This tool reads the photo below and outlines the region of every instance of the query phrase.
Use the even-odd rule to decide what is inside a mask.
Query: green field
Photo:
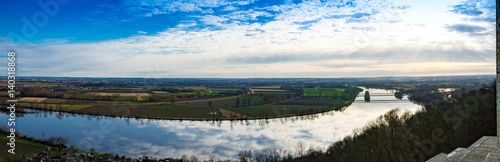
[[[190,107],[183,106],[169,105],[158,105],[154,106],[148,107],[148,111],[143,111],[143,115],[147,116],[151,116],[153,117],[157,115],[159,117],[181,118],[212,118],[217,116],[211,115],[215,112],[216,114],[220,114],[220,111],[217,109],[206,108]],[[222,118],[224,118],[223,115]]]
[[[316,112],[322,112],[327,110],[327,107],[323,106],[317,106],[295,105],[285,105],[269,104],[265,104],[267,105],[262,105],[246,107],[234,108],[227,108],[223,110],[225,110],[242,115],[243,116],[247,116],[251,118],[271,118],[276,117],[289,116],[303,114],[308,114]]]
[[[306,93],[306,96],[320,96],[320,92],[321,94],[321,96],[328,96],[337,95],[337,96],[341,95],[344,90],[345,89],[328,88],[304,88],[304,92]]]
[[[233,90],[242,90],[242,88],[210,88],[210,90],[214,91],[218,91]]]
[[[185,88],[187,89],[192,88],[194,89],[205,88],[205,86],[152,86],[155,88]]]
[[[104,106],[98,105],[91,107],[83,109],[78,110],[75,112],[82,113],[94,113],[106,115],[119,116],[142,117],[152,118],[156,118],[187,119],[225,119],[225,117],[221,115],[220,111],[217,109],[182,106],[167,104],[165,105],[126,105]],[[215,115],[211,115],[215,113]]]
[[[213,101],[219,102],[236,103],[237,98],[240,98],[240,103],[244,102],[241,100],[251,98],[251,105],[262,104],[263,102],[263,97],[235,97],[233,98],[227,98],[219,100],[215,100]]]
[[[32,108],[37,108],[54,110],[58,110],[58,107],[61,107],[62,109],[62,111],[72,111],[81,109],[86,108],[93,106],[94,105],[76,105],[58,104],[52,104],[34,103],[19,103],[20,107],[21,106]]]
[[[93,106],[94,105],[66,105],[63,107],[67,107],[68,112],[69,111],[72,111],[81,109],[86,108]]]
[[[38,152],[42,150],[47,149],[48,146],[28,141],[21,139],[17,139],[16,137],[15,150],[15,158],[21,158],[23,154],[28,155],[30,155]],[[9,140],[6,136],[8,135],[0,134],[0,157],[3,161],[7,161],[7,157],[12,154],[7,152],[7,150],[11,148],[7,145],[6,145],[9,141]]]
[[[297,105],[316,106],[322,106],[331,107],[344,104],[346,101],[337,98],[335,99],[330,99],[322,98],[324,99],[314,98],[299,98],[288,101],[279,103],[276,104],[281,105]]]
[[[252,94],[296,94],[293,92],[255,92]]]
[[[222,110],[224,110],[236,114],[241,117],[258,118],[268,118],[297,115],[310,114],[328,111],[334,110],[348,105],[351,103],[338,98],[333,99],[329,98],[296,98],[294,99],[285,101],[272,104],[259,105],[246,107],[232,108],[226,108]]]

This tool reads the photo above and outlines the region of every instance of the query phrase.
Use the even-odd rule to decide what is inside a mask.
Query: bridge
[[[369,93],[371,97],[372,96],[393,96],[396,94],[392,93]],[[364,97],[364,93],[361,94],[361,92],[359,96],[358,94],[358,97]]]
[[[388,99],[386,100],[370,100],[370,102],[365,102],[365,100],[354,100],[355,103],[390,103],[405,102],[412,102],[408,99],[399,100],[397,99]]]

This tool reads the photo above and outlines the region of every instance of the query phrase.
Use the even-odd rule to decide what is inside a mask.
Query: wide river
[[[333,111],[319,114],[297,117],[262,120],[236,121],[222,121],[218,122],[206,121],[189,121],[130,119],[97,116],[41,111],[16,118],[16,130],[30,136],[40,137],[61,136],[70,138],[70,144],[87,150],[93,148],[99,152],[107,152],[136,158],[148,155],[157,158],[163,158],[168,157],[179,158],[183,155],[194,156],[201,160],[208,159],[210,154],[221,160],[236,160],[238,152],[242,150],[252,150],[273,149],[296,153],[296,147],[299,142],[308,147],[321,148],[325,149],[331,144],[351,134],[354,129],[361,128],[369,121],[375,119],[390,110],[398,108],[404,111],[414,112],[422,107],[411,102],[374,102],[368,103],[356,102],[341,111]],[[395,100],[395,96],[372,96],[370,100]],[[8,115],[0,113],[1,125],[7,125]],[[371,94],[380,93],[390,93],[389,91],[378,89],[367,89]],[[363,96],[356,99],[363,100]]]

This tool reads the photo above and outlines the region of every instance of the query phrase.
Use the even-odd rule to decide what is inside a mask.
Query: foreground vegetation
[[[5,136],[8,136],[0,133],[0,143],[2,143],[2,145],[0,145],[0,150],[2,150],[0,153],[0,161],[9,161],[7,162],[14,161],[21,161],[24,157],[26,155],[30,155],[38,152],[47,148],[49,146],[29,141],[22,139],[16,139],[16,155],[13,155],[7,152],[8,149],[12,149],[5,143],[9,143],[9,139]]]

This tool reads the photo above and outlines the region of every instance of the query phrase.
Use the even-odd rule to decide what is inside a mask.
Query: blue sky
[[[437,1],[427,0],[385,1],[355,1],[249,0],[230,1],[208,0],[122,0],[118,1],[104,0],[99,1],[41,0],[42,6],[36,1],[9,1],[0,6],[0,49],[4,51],[15,50],[18,54],[18,76],[130,77],[210,77],[333,77],[463,75],[495,73],[495,0],[455,0]]]

